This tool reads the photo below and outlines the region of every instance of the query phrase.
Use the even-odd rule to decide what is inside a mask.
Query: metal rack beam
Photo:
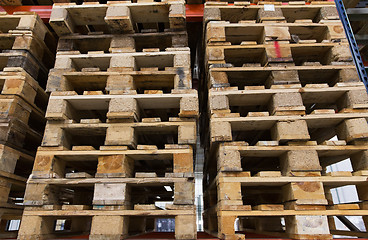
[[[53,6],[0,6],[0,12],[6,12],[10,14],[14,13],[15,12],[23,12],[25,11],[36,12],[41,18],[45,23],[49,21],[51,13],[52,7]],[[186,16],[187,22],[201,22],[203,18],[203,14],[204,6],[203,4],[186,4]]]
[[[368,79],[363,60],[360,54],[358,45],[357,44],[350,24],[349,19],[342,0],[335,0],[336,5],[339,16],[341,20],[348,40],[353,58],[355,64],[360,78],[363,82],[366,88],[366,89],[368,93]]]

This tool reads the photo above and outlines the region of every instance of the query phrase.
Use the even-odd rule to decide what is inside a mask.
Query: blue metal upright
[[[349,44],[352,55],[360,78],[362,82],[363,82],[368,94],[368,82],[367,73],[360,54],[359,49],[354,36],[348,17],[347,13],[346,11],[342,0],[334,0],[337,8],[338,13],[343,25]]]

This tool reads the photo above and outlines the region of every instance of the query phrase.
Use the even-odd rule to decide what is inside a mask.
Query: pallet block
[[[90,238],[91,239],[97,240],[102,239],[119,239],[127,237],[128,228],[128,224],[129,218],[121,216],[94,216],[92,219],[91,233]],[[113,222],[117,223],[117,227],[115,224],[111,226],[111,222]]]

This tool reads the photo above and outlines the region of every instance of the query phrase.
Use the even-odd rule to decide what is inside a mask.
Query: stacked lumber
[[[69,235],[89,234],[89,239],[121,239],[131,235],[156,230],[155,225],[157,218],[175,218],[175,239],[196,239],[196,223],[194,199],[194,177],[193,168],[198,110],[197,90],[192,89],[190,59],[185,22],[185,6],[183,1],[132,3],[126,2],[103,4],[93,3],[78,5],[72,3],[54,5],[49,23],[59,36],[55,65],[49,75],[46,91],[51,94],[46,114],[47,124],[41,145],[38,149],[32,174],[27,183],[24,203],[25,207],[18,239],[46,239]]]
[[[207,96],[203,97],[203,109],[208,108],[207,116],[201,121],[203,129],[210,128],[209,133],[202,132],[206,154],[204,173],[204,187],[205,229],[223,239],[244,239],[244,234],[236,233],[234,223],[238,225],[238,230],[296,239],[331,239],[333,234],[359,236],[366,236],[366,233],[336,230],[333,216],[361,216],[368,227],[367,195],[368,145],[368,97],[355,69],[343,28],[334,5],[322,4],[246,5],[229,5],[225,3],[206,3],[204,19],[205,33],[205,56]],[[341,204],[333,201],[330,189],[355,184],[360,202]],[[326,172],[326,166],[351,158],[353,172]]]
[[[41,141],[46,122],[45,113],[48,97],[44,90],[47,73],[53,61],[56,42],[51,33],[36,14],[23,12],[12,15],[0,14],[0,81],[1,85],[0,104],[0,215],[1,224],[0,237],[13,237],[15,232],[9,232],[9,226],[10,222],[21,218],[23,209],[21,204],[24,195],[27,178],[31,173],[36,151]]]

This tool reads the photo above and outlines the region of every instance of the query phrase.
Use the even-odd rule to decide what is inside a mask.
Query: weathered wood
[[[139,32],[146,29],[153,29],[160,30],[158,23],[161,23],[165,29],[185,29],[185,9],[183,1],[170,1],[168,2],[140,2],[136,3],[124,2],[112,2],[108,4],[90,4],[86,3],[82,5],[71,4],[59,5],[54,6],[50,19],[50,24],[59,36],[75,33],[84,33],[89,30],[87,25],[106,33],[130,33]],[[138,23],[143,24],[142,29],[138,28]]]
[[[190,53],[188,48],[168,48],[164,52],[151,52],[147,53],[143,52],[134,53],[94,54],[62,55],[58,55],[55,64],[55,68],[51,70],[47,87],[47,92],[56,91],[75,91],[79,93],[88,90],[94,90],[106,91],[112,94],[131,94],[142,93],[146,90],[162,90],[166,93],[175,90],[179,93],[181,91],[188,91],[192,86],[190,67]],[[83,71],[84,68],[93,66],[98,67],[99,71]],[[153,71],[152,67],[159,67]]]
[[[134,120],[140,122],[144,120],[141,116],[141,112],[151,113],[153,117],[160,117],[164,120],[170,115],[176,114],[177,117],[186,118],[198,117],[198,97],[194,89],[191,93],[181,94],[149,94],[127,95],[111,95],[95,96],[97,95],[85,96],[76,95],[72,96],[58,96],[52,92],[46,114],[46,118],[49,120],[63,120],[68,119],[78,122],[82,119],[91,118],[102,118],[100,112],[93,114],[95,110],[101,111],[106,111],[107,121],[119,122],[128,119]]]
[[[66,53],[73,51],[78,51],[81,53],[86,53],[92,51],[100,51],[113,53],[134,52],[141,52],[149,47],[154,48],[158,48],[164,52],[166,48],[175,47],[188,47],[187,38],[187,34],[184,30],[179,32],[165,32],[143,33],[139,33],[119,35],[107,34],[85,35],[68,35],[60,37],[57,50],[59,54],[64,52]]]
[[[280,12],[278,16],[272,16],[264,17],[265,20],[278,21],[293,23],[299,19],[310,19],[317,23],[324,20],[331,19],[338,19],[338,14],[334,5],[330,3],[327,5],[305,5],[303,4],[299,5],[295,5],[291,4],[283,5],[275,4],[275,11],[282,10],[282,16]],[[260,16],[259,11],[263,9],[263,5],[252,5],[248,6],[238,5],[216,4],[212,4],[212,2],[208,2],[205,6],[204,17],[204,22],[207,23],[211,21],[228,21],[234,23],[245,20],[257,20],[257,17]]]
[[[207,23],[206,36],[207,45],[223,44],[224,45],[229,42],[233,45],[238,45],[243,41],[254,41],[259,44],[264,42],[277,40],[278,41],[292,41],[300,44],[304,40],[315,40],[316,42],[329,41],[333,41],[338,39],[343,40],[345,36],[343,31],[341,22],[337,21],[321,21],[320,23],[306,22],[301,22],[285,23],[279,22],[275,23],[267,21],[260,23],[248,23],[239,22],[237,23],[221,21],[211,22]],[[282,11],[276,6],[275,12],[269,11],[273,14],[277,13],[282,21]],[[268,11],[262,11],[259,8],[258,13],[264,15]],[[271,18],[263,17],[267,19]]]

